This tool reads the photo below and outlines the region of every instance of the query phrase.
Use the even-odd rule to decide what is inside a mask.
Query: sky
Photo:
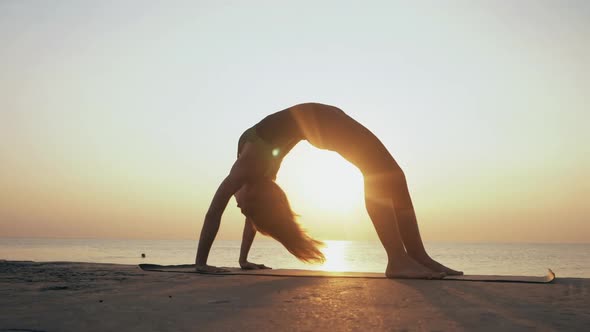
[[[234,163],[239,135],[265,116],[298,103],[314,101],[337,106],[373,131],[388,148],[406,174],[423,238],[427,242],[590,242],[590,129],[590,1],[572,1],[74,1],[45,2],[0,0],[0,237],[196,239],[213,194]],[[277,180],[287,193],[305,228],[316,238],[327,240],[378,240],[364,207],[361,173],[333,152],[318,150],[301,141],[285,159]],[[244,219],[232,198],[224,214],[218,239],[240,239]]]

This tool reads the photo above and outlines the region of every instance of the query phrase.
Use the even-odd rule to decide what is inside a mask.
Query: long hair
[[[292,254],[300,260],[306,263],[324,263],[325,257],[319,248],[324,246],[323,242],[311,238],[299,224],[296,220],[296,215],[292,210],[289,202],[285,193],[273,180],[267,179],[262,179],[249,184],[246,204],[247,208],[243,212],[252,222],[257,231],[263,234],[271,237],[279,242]]]

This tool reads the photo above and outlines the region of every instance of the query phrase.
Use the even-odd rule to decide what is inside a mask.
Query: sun
[[[334,152],[315,148],[306,142],[301,142],[294,148],[285,159],[278,175],[277,180],[284,188],[295,206],[302,207],[307,210],[324,213],[349,213],[364,208],[364,191],[362,174],[356,167]]]

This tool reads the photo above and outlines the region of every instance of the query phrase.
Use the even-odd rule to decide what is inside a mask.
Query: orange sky
[[[338,106],[373,131],[384,142],[406,173],[425,241],[524,242],[590,242],[589,204],[590,184],[589,112],[590,4],[571,1],[568,6],[522,2],[515,4],[485,4],[475,1],[452,7],[441,4],[398,6],[390,2],[356,6],[327,2],[323,6],[304,1],[288,5],[222,5],[214,2],[154,4],[136,7],[131,4],[62,2],[58,5],[8,1],[0,3],[0,38],[6,42],[0,55],[0,212],[0,236],[35,237],[196,238],[213,192],[233,164],[239,134],[268,114],[300,102],[315,101]],[[278,177],[307,230],[320,239],[377,239],[364,209],[360,172],[333,153],[316,150],[303,141],[286,159]],[[219,237],[227,239],[239,239],[243,220],[232,199],[225,214]]]

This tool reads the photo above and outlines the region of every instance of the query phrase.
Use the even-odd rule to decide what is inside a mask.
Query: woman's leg
[[[401,169],[393,177],[391,182],[393,185],[393,201],[397,223],[403,243],[407,252],[411,257],[425,266],[435,271],[446,273],[448,275],[460,275],[464,273],[451,269],[437,262],[430,257],[426,251],[420,234],[416,216],[411,200],[405,176]]]
[[[440,278],[444,276],[420,264],[406,253],[398,225],[391,196],[391,187],[384,185],[387,181],[388,176],[376,175],[365,175],[365,200],[367,211],[388,256],[388,264],[385,272],[387,277],[394,278]]]

